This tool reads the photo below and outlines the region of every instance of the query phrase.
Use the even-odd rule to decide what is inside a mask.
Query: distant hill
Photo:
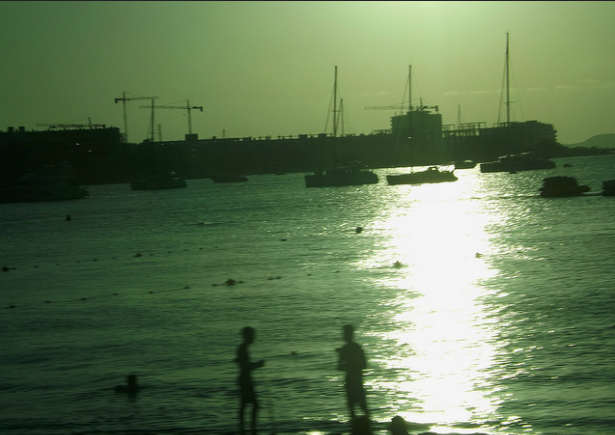
[[[586,148],[615,148],[615,134],[611,133],[612,134],[603,134],[594,136],[590,138],[583,142],[574,144],[565,144],[564,146],[571,148],[581,147]]]

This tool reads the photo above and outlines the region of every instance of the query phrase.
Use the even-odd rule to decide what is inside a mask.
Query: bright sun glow
[[[497,407],[487,395],[489,390],[487,370],[493,365],[496,350],[493,346],[493,331],[488,316],[480,301],[482,290],[477,283],[493,274],[484,261],[483,256],[489,249],[489,241],[484,231],[487,216],[479,210],[479,202],[472,198],[473,182],[461,179],[457,182],[444,185],[398,186],[396,201],[407,201],[407,207],[394,215],[388,215],[379,225],[390,234],[389,245],[370,261],[380,263],[397,264],[399,271],[394,281],[386,284],[399,289],[397,300],[391,304],[392,322],[398,327],[386,337],[387,342],[395,343],[393,354],[385,356],[386,367],[399,373],[399,379],[384,387],[416,401],[400,406],[400,414],[411,421],[426,423],[436,421],[447,423],[475,421],[473,415],[495,414]]]

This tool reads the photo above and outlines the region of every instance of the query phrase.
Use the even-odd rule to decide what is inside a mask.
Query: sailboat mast
[[[507,126],[511,125],[510,124],[510,96],[509,91],[510,93],[509,86],[509,34],[507,31],[506,36],[506,58],[505,62],[506,68],[506,106],[507,122]]]
[[[337,135],[337,66],[335,66],[334,75],[334,82],[333,109],[333,137],[335,138]]]
[[[413,165],[413,151],[411,139],[412,133],[413,135],[412,128],[412,91],[411,70],[413,66],[409,65],[408,82],[408,112],[407,116],[408,122],[408,128],[406,136],[408,141],[408,145],[411,158],[411,162]]]
[[[413,66],[409,65],[408,84],[409,91],[408,92],[408,106],[410,113],[412,110],[412,91],[411,72],[412,67]]]
[[[343,137],[345,133],[344,126],[344,116],[343,103],[343,99],[344,98],[340,99],[340,106],[339,111],[340,115],[341,131],[341,136]]]

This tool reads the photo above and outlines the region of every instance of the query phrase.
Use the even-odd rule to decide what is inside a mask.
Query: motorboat
[[[530,153],[523,153],[519,154],[512,154],[499,157],[496,161],[480,163],[480,170],[482,173],[503,172],[516,173],[514,172],[533,170],[548,169],[552,169],[556,167],[555,163],[549,159],[539,158]]]
[[[452,182],[458,180],[458,177],[454,174],[454,170],[441,170],[435,166],[431,166],[426,170],[394,175],[387,175],[387,181],[389,185],[408,184],[438,183],[443,182]]]

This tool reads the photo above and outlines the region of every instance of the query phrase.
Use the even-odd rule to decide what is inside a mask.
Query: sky
[[[156,97],[154,113],[155,139],[182,140],[190,129],[201,138],[284,136],[332,132],[331,105],[335,69],[337,65],[338,98],[343,100],[343,131],[347,134],[364,134],[390,128],[390,117],[402,113],[397,106],[409,104],[408,77],[413,105],[437,106],[445,124],[481,122],[488,126],[507,119],[503,96],[507,38],[509,34],[510,121],[534,120],[554,125],[561,144],[577,144],[597,134],[615,133],[615,2],[570,1],[496,2],[424,2],[350,1],[302,2],[114,1],[1,1],[0,10],[0,131],[23,126],[28,130],[44,130],[51,124],[104,124],[125,130],[124,116],[126,112],[129,142],[140,142],[150,136],[152,110],[150,97]],[[124,96],[133,100],[115,102]]]

